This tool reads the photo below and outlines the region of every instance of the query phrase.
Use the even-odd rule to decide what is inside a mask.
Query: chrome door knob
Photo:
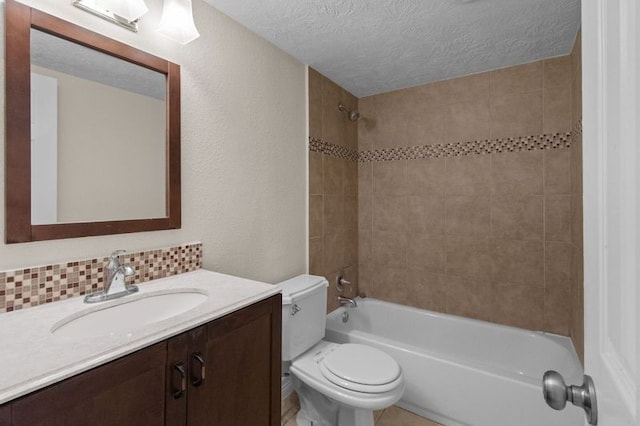
[[[595,388],[593,381],[590,376],[584,374],[583,384],[580,386],[567,386],[561,374],[552,370],[548,370],[543,377],[543,395],[546,402],[550,407],[556,410],[560,410],[564,409],[568,401],[579,407],[582,407],[585,411],[588,423],[592,425],[597,425],[598,416],[597,415],[597,408]]]

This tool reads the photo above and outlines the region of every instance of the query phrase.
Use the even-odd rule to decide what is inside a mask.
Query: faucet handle
[[[342,273],[340,273],[336,278],[336,287],[339,293],[342,294],[345,290],[346,286],[350,286],[352,282],[347,281]]]

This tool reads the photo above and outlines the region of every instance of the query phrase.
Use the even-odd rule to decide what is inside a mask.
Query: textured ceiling
[[[155,98],[161,100],[165,100],[166,82],[165,75],[83,46],[32,28],[31,33],[31,63],[35,65],[124,90]]]
[[[359,97],[519,64],[570,53],[579,27],[580,15],[580,0],[259,0],[204,0],[298,59],[316,69]]]

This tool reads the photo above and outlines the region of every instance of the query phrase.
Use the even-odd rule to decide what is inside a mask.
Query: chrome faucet
[[[340,303],[342,306],[347,305],[351,308],[357,308],[357,303],[355,299],[347,297],[339,296],[338,299]]]
[[[121,264],[118,256],[127,251],[123,250],[116,250],[111,255],[106,266],[105,271],[104,290],[87,295],[84,300],[85,303],[92,303],[110,300],[128,295],[138,291],[138,287],[134,285],[126,285],[125,277],[134,275],[134,270],[129,264]]]

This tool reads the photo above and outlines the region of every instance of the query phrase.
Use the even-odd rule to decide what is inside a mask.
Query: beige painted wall
[[[0,270],[95,256],[104,256],[114,249],[140,250],[198,240],[204,243],[204,268],[270,282],[274,282],[305,271],[307,251],[306,212],[306,91],[305,66],[201,1],[194,0],[194,13],[201,37],[187,46],[181,46],[156,34],[162,4],[161,0],[146,0],[151,11],[141,20],[139,33],[135,34],[81,11],[65,1],[29,0],[24,3],[180,64],[182,68],[182,230],[176,230],[9,245],[0,244]],[[4,191],[4,173],[0,173],[0,191]],[[0,123],[4,129],[4,104]],[[4,63],[0,69],[4,80]]]
[[[32,72],[55,78],[58,86],[58,222],[102,221],[166,217],[166,154],[166,101],[142,95],[42,67],[32,66]]]

